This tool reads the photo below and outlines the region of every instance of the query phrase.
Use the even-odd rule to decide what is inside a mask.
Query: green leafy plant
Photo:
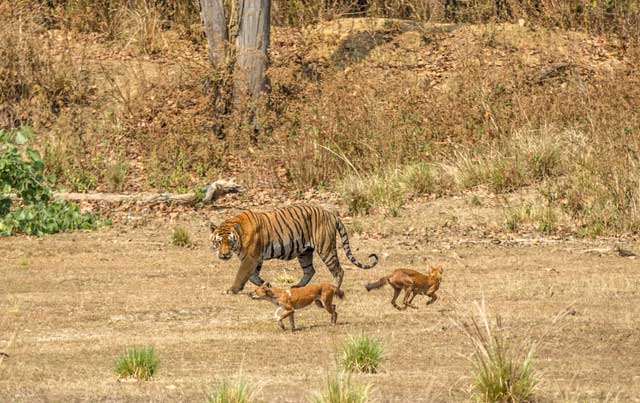
[[[384,357],[384,349],[381,342],[364,334],[357,336],[350,336],[343,348],[341,359],[341,364],[342,368],[348,371],[353,372],[376,373]]]
[[[324,391],[320,394],[313,396],[308,400],[313,403],[365,403],[369,401],[370,385],[363,385],[353,382],[350,372],[337,372],[332,374],[327,375],[325,387]]]
[[[93,215],[82,213],[76,204],[54,199],[48,179],[44,174],[44,163],[38,151],[25,147],[33,133],[29,128],[23,127],[16,130],[8,131],[0,130],[0,236],[8,236],[18,233],[40,235],[76,229],[93,229],[102,223]]]
[[[141,380],[148,380],[156,373],[159,363],[157,356],[153,347],[132,347],[134,348],[127,349],[124,354],[119,357],[116,361],[116,373],[122,378],[133,378]]]

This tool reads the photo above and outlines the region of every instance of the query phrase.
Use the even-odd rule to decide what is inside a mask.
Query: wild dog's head
[[[210,224],[211,233],[210,236],[211,247],[212,251],[216,252],[219,259],[226,260],[230,259],[234,253],[239,253],[241,249],[241,240],[240,223],[231,223],[225,222],[218,226],[213,223]]]
[[[275,295],[270,284],[271,283],[266,282],[255,289],[253,293],[250,294],[251,298],[256,299],[270,299],[275,298]]]
[[[441,281],[443,274],[443,270],[442,266],[435,266],[431,268],[429,272],[429,276],[436,281]]]

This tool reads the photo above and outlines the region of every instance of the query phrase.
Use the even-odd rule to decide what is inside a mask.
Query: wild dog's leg
[[[408,302],[415,289],[412,284],[407,286],[405,286],[404,291],[405,291],[403,301],[403,305],[404,305],[403,309],[406,309],[408,306]]]
[[[413,305],[412,302],[414,298],[415,298],[418,293],[416,289],[414,289],[411,296],[410,297],[407,304],[410,308],[411,307],[415,309],[418,309],[418,307]]]
[[[232,293],[235,294],[242,290],[249,279],[254,272],[258,264],[258,260],[252,257],[247,255],[242,261],[235,278],[234,282],[232,286],[226,293],[228,294]]]
[[[285,327],[283,323],[283,320],[288,317],[290,318],[290,322],[292,326],[292,331],[295,330],[295,324],[293,320],[293,316],[294,312],[293,308],[285,307],[285,312],[279,316],[279,324],[281,328],[281,329],[285,330]]]
[[[313,266],[313,249],[309,249],[299,256],[298,259],[303,271],[303,276],[297,285],[294,285],[292,288],[302,287],[308,284],[313,277],[315,273]]]
[[[323,251],[319,249],[319,254],[322,260],[325,264],[334,278],[336,287],[340,290],[344,275],[344,272],[342,268],[338,259],[337,250],[335,246],[335,240],[331,247],[331,245]]]
[[[258,286],[262,285],[265,281],[260,277],[260,273],[262,266],[262,262],[259,262],[256,267],[252,275],[250,276],[249,281],[255,285]]]
[[[331,321],[332,325],[336,325],[337,321],[337,317],[338,315],[336,310],[336,306],[337,305],[333,304],[331,305],[332,309],[331,315],[332,315]]]
[[[428,290],[426,294],[430,297],[430,299],[427,303],[427,305],[433,304],[438,298],[436,294],[435,295],[436,292],[439,288],[439,284],[437,283],[435,284],[433,284]]]
[[[394,294],[392,300],[391,299],[391,304],[396,308],[400,310],[401,309],[396,303],[396,301],[401,291],[401,288],[396,286],[392,285],[394,290]]]
[[[291,329],[292,332],[296,330],[295,322],[294,317],[294,313],[293,311],[289,317],[290,321]]]
[[[331,325],[335,325],[338,318],[338,314],[336,311],[336,306],[333,302],[333,296],[335,292],[333,289],[323,289],[320,298],[322,299],[322,303],[324,307],[331,315]]]

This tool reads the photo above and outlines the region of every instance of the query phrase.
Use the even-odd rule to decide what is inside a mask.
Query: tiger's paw
[[[222,292],[222,295],[233,295],[238,294],[240,290],[235,290],[231,288]]]

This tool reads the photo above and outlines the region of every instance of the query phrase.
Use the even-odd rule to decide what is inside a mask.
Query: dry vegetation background
[[[380,209],[392,215],[412,196],[457,194],[479,186],[501,193],[534,186],[538,195],[529,205],[509,206],[513,230],[525,222],[554,233],[564,221],[572,232],[587,236],[633,233],[640,229],[640,153],[639,12],[637,1],[458,1],[455,10],[436,0],[350,2],[286,0],[274,2],[270,108],[258,147],[249,146],[244,137],[231,133],[224,139],[214,138],[212,129],[230,117],[213,115],[217,75],[209,67],[195,1],[20,1],[0,2],[1,33],[0,78],[0,123],[4,128],[26,124],[34,126],[49,169],[62,187],[74,190],[186,190],[220,176],[237,175],[251,187],[296,192],[315,187],[338,191],[355,214]]]
[[[618,256],[613,246],[619,241],[637,252],[640,223],[640,4],[630,0],[459,0],[455,3],[436,0],[273,0],[269,110],[256,146],[236,132],[217,139],[214,128],[234,118],[212,114],[220,75],[210,69],[196,1],[130,0],[0,0],[0,129],[29,125],[38,133],[35,142],[59,188],[76,191],[187,191],[219,178],[237,177],[250,192],[224,198],[214,208],[198,207],[183,222],[173,206],[118,206],[116,225],[93,232],[0,239],[0,346],[11,354],[0,360],[0,401],[204,401],[212,386],[242,370],[259,389],[258,401],[299,401],[311,389],[318,390],[342,340],[360,329],[384,340],[387,355],[381,373],[357,378],[376,387],[373,397],[383,401],[465,401],[470,397],[472,349],[451,318],[468,313],[469,303],[485,297],[493,309],[506,317],[508,341],[547,340],[535,352],[542,381],[536,396],[542,401],[638,401],[638,260]],[[296,318],[306,330],[294,336],[282,333],[271,320],[272,308],[246,299],[220,296],[234,274],[234,264],[213,260],[206,244],[206,220],[221,220],[241,208],[281,204],[298,199],[335,206],[348,224],[357,257],[376,251],[385,257],[373,274],[346,266],[346,301],[339,307],[341,326],[325,328],[326,313],[309,309]],[[361,284],[397,267],[422,267],[440,261],[446,269],[441,299],[431,307],[400,314],[389,305],[390,290],[368,295]],[[127,345],[155,345],[161,360],[158,375],[149,383],[117,383],[112,361]],[[301,275],[288,263],[268,262],[263,273],[274,280]],[[560,325],[550,323],[561,312],[568,314]],[[318,266],[318,277],[328,279],[325,268]]]

